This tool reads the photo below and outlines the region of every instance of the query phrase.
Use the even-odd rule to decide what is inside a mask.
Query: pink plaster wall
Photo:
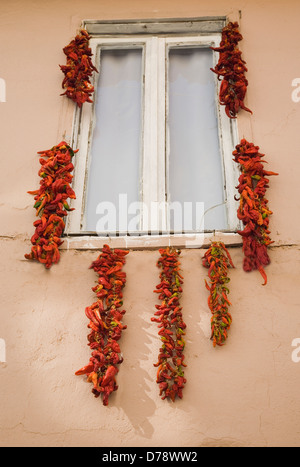
[[[292,79],[300,77],[299,58],[299,25],[300,5],[298,1],[217,0],[206,5],[196,0],[115,0],[57,1],[16,0],[0,4],[0,77],[6,81],[6,103],[0,102],[1,153],[0,164],[0,285],[0,338],[6,342],[6,362],[0,363],[0,446],[299,446],[300,364],[292,360],[292,341],[300,336],[299,263],[299,151],[300,103],[292,101]],[[248,103],[254,112],[253,116],[242,114],[239,118],[239,134],[259,145],[269,163],[269,168],[280,173],[280,177],[272,178],[268,196],[273,215],[271,225],[274,246],[270,252],[272,263],[268,268],[269,284],[264,288],[258,273],[247,274],[242,271],[242,252],[240,248],[230,249],[237,268],[231,272],[231,294],[233,323],[226,347],[214,349],[209,339],[209,313],[201,258],[204,251],[188,249],[182,252],[182,266],[185,282],[182,302],[187,329],[185,354],[188,365],[183,400],[173,404],[159,399],[153,364],[157,358],[159,343],[156,327],[150,321],[158,297],[151,292],[158,282],[157,251],[130,251],[126,267],[128,281],[125,291],[126,325],[121,343],[124,359],[118,377],[119,388],[107,408],[91,395],[91,387],[83,378],[75,377],[74,372],[88,361],[90,353],[86,344],[87,324],[84,309],[95,300],[91,288],[97,277],[88,267],[98,254],[94,251],[64,250],[60,264],[46,272],[41,265],[26,261],[23,254],[29,252],[34,218],[33,201],[27,190],[37,187],[38,151],[49,148],[71,135],[72,105],[64,106],[60,97],[62,76],[58,66],[65,61],[62,49],[73,37],[83,19],[115,19],[183,17],[198,17],[213,15],[228,15],[239,20],[244,41],[240,44],[249,69]]]

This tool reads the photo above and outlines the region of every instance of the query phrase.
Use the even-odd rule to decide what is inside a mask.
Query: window
[[[73,204],[75,210],[69,218],[67,234],[130,235],[189,233],[202,230],[211,231],[235,232],[238,227],[234,197],[238,173],[232,158],[232,151],[237,142],[236,122],[229,119],[218,104],[219,84],[215,74],[210,70],[218,60],[218,55],[209,48],[219,44],[225,18],[210,19],[175,21],[154,21],[119,23],[86,21],[84,25],[92,37],[90,41],[94,61],[100,73],[95,75],[94,105],[84,105],[81,110],[77,109],[74,122],[73,147],[79,148],[74,173],[74,187],[77,197]]]

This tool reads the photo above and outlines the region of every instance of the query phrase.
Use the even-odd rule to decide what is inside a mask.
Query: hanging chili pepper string
[[[245,72],[247,72],[246,62],[241,57],[242,53],[238,48],[238,44],[243,38],[238,29],[239,27],[237,22],[234,23],[230,22],[223,28],[222,35],[222,39],[219,47],[211,47],[211,49],[220,53],[219,60],[215,68],[211,68],[212,71],[218,75],[218,79],[222,78],[219,95],[220,104],[225,106],[225,112],[229,118],[235,118],[240,108],[248,112],[253,113],[250,109],[245,106],[244,101],[247,90],[248,82],[245,76]]]
[[[213,346],[223,346],[228,336],[228,332],[232,322],[232,317],[229,311],[231,304],[228,298],[229,291],[228,284],[230,280],[228,273],[229,267],[235,267],[228,251],[223,242],[212,242],[211,246],[204,255],[202,259],[202,263],[204,267],[208,268],[208,276],[210,280],[210,284],[205,281],[206,287],[210,293],[208,300],[208,305],[212,313],[211,324],[211,339],[213,342]]]
[[[60,258],[59,247],[63,242],[61,239],[65,226],[64,217],[72,210],[67,202],[68,198],[75,199],[75,193],[71,187],[73,166],[72,159],[77,150],[75,152],[66,142],[62,142],[55,146],[49,150],[39,152],[41,168],[38,173],[41,178],[39,190],[31,191],[27,193],[34,195],[36,214],[41,218],[34,222],[35,232],[31,239],[32,246],[30,254],[26,254],[25,258],[31,260],[36,260],[44,264],[47,269],[51,267],[53,263],[57,263]]]
[[[183,320],[182,315],[182,308],[180,305],[180,299],[182,292],[183,277],[180,273],[180,263],[178,259],[181,250],[168,248],[158,250],[161,255],[156,265],[163,270],[160,274],[161,281],[156,287],[154,292],[159,294],[160,305],[156,305],[155,317],[151,317],[151,321],[158,323],[159,333],[162,344],[158,358],[158,362],[154,366],[158,367],[157,374],[157,382],[159,386],[162,399],[170,398],[174,403],[176,396],[182,399],[182,391],[186,382],[183,369],[185,367],[183,351],[185,346],[184,338],[186,325]]]
[[[98,275],[98,284],[91,289],[97,294],[97,301],[90,306],[86,308],[85,312],[89,321],[88,328],[92,329],[88,337],[88,344],[92,351],[92,355],[88,364],[75,373],[77,375],[87,375],[87,381],[93,383],[93,387],[92,391],[96,398],[103,394],[103,405],[107,406],[110,394],[118,389],[116,382],[116,376],[119,370],[118,365],[122,363],[123,359],[121,355],[121,350],[118,342],[121,337],[123,331],[127,326],[122,324],[122,320],[126,310],[121,310],[123,303],[123,289],[126,283],[126,273],[121,270],[125,264],[128,251],[116,249],[112,251],[108,245],[104,245],[101,253],[91,266]]]
[[[62,83],[62,87],[66,91],[60,95],[65,95],[76,103],[80,108],[84,102],[92,103],[91,97],[94,91],[94,88],[90,81],[90,78],[94,71],[98,72],[91,59],[92,53],[89,44],[90,37],[84,28],[70,43],[69,45],[63,48],[63,51],[67,57],[67,65],[60,65],[60,67],[65,76]]]
[[[264,154],[259,153],[259,147],[242,139],[233,152],[234,157],[234,161],[238,163],[242,172],[239,178],[239,185],[237,186],[240,196],[240,202],[237,214],[238,218],[242,221],[245,227],[244,230],[237,232],[243,237],[243,251],[245,256],[243,267],[245,271],[259,270],[264,280],[263,286],[267,284],[267,276],[264,269],[270,262],[268,251],[269,245],[273,243],[270,237],[269,223],[272,213],[268,206],[268,201],[265,197],[266,192],[269,187],[269,176],[279,174],[264,170],[263,164],[267,162],[263,160]]]

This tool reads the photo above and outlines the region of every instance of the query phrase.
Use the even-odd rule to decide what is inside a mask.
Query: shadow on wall
[[[126,358],[127,362],[127,368],[123,367],[123,377],[124,391],[126,391],[126,403],[122,407],[137,435],[151,439],[154,433],[154,428],[148,419],[154,415],[156,409],[156,405],[151,396],[151,387],[153,384],[153,379],[149,373],[145,367],[149,366],[148,361],[149,350],[148,346],[151,342],[149,336],[145,328],[149,327],[142,318],[135,318],[135,328],[143,342],[137,342],[137,350],[138,360],[134,351],[132,355],[128,354]]]
[[[152,281],[149,275],[149,264],[142,255],[137,254],[127,257],[128,266],[127,271],[128,280],[124,292],[124,307],[126,311],[124,318],[124,322],[127,326],[126,330],[123,334],[121,348],[126,349],[126,354],[123,354],[124,360],[121,366],[118,376],[118,382],[120,389],[123,388],[122,393],[124,401],[120,401],[120,406],[130,421],[131,425],[135,431],[136,435],[146,438],[151,439],[154,432],[154,428],[148,419],[155,414],[156,407],[151,390],[157,385],[153,379],[155,376],[155,369],[153,366],[153,355],[151,349],[153,341],[151,337],[151,323],[150,319],[153,312],[153,297],[148,293],[149,285]],[[133,272],[139,270],[139,275]],[[153,368],[153,374],[148,372]],[[154,262],[154,272],[156,273],[155,266]]]

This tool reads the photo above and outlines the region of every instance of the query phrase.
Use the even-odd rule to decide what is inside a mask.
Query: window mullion
[[[226,199],[228,230],[232,231],[236,231],[240,226],[237,214],[238,203],[233,199],[237,193],[235,188],[240,174],[232,159],[232,153],[234,148],[238,143],[238,136],[237,125],[235,121],[229,120],[227,116],[221,114],[224,112],[224,108],[220,108],[220,119],[219,124],[221,128],[220,134],[222,134],[222,145],[221,149],[223,158],[224,182],[224,186]]]
[[[161,207],[160,231],[168,231],[168,227],[166,195],[167,166],[166,163],[166,88],[166,69],[167,65],[166,52],[166,42],[165,38],[159,38],[158,43],[158,100],[157,123],[158,138],[157,143],[157,157],[158,161],[157,168],[157,172],[156,176],[158,181],[157,192],[157,197]]]
[[[170,226],[168,203],[170,199],[168,195],[169,187],[169,135],[168,124],[169,86],[168,73],[169,57],[168,50],[172,47],[206,47],[219,45],[220,35],[209,35],[180,37],[154,36],[107,38],[91,38],[90,43],[97,67],[99,70],[99,48],[135,47],[144,48],[143,93],[141,156],[142,160],[140,172],[140,201],[142,201],[140,231],[144,233],[151,232],[169,232]],[[87,105],[80,109],[76,109],[73,125],[73,147],[80,150],[76,156],[73,186],[77,196],[76,200],[72,200],[71,205],[75,210],[69,217],[66,232],[74,234],[87,233],[85,225],[85,200],[89,170],[89,153],[95,122],[94,105]],[[236,121],[232,121],[225,115],[223,107],[217,102],[216,109],[218,119],[220,148],[222,157],[225,199],[227,211],[228,230],[233,231],[240,227],[236,214],[237,205],[234,201],[235,188],[239,174],[239,170],[232,160],[232,151],[238,141],[238,130]],[[100,74],[94,74],[93,85],[97,83]],[[218,96],[220,83],[216,80],[216,90]],[[214,54],[215,62],[218,57]]]
[[[165,229],[165,207],[160,212],[159,218],[158,213],[159,204],[165,201],[165,165],[164,161],[165,147],[165,71],[164,44],[164,39],[154,37],[146,44],[145,67],[145,85],[144,90],[145,94],[144,121],[143,169],[143,182],[142,197],[144,209],[142,220],[142,231],[153,231]]]

